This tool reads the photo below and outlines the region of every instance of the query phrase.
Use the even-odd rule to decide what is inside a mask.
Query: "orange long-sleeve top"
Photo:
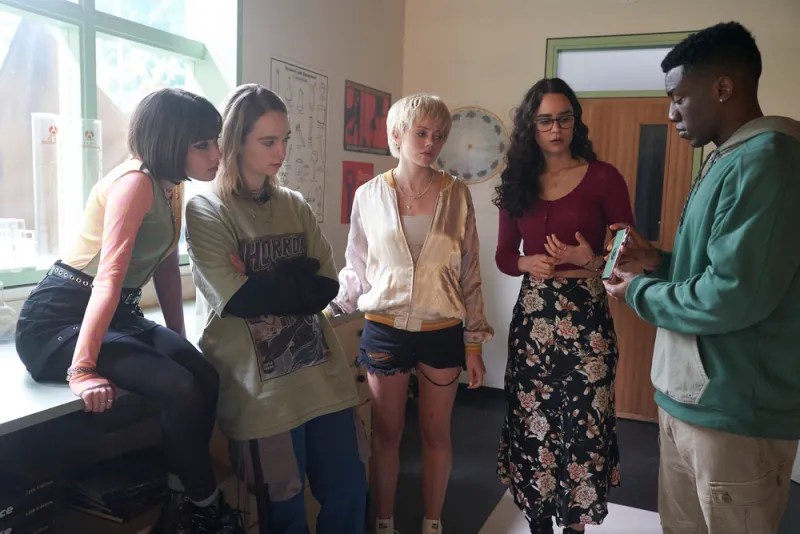
[[[130,159],[113,170],[93,187],[87,202],[80,234],[70,253],[65,256],[65,263],[93,277],[92,293],[84,316],[72,362],[72,367],[95,367],[101,344],[119,303],[122,288],[140,288],[149,280],[160,263],[177,245],[181,224],[182,186],[176,186],[170,194],[153,178],[140,170],[141,162]],[[80,375],[71,379],[71,384],[93,379],[93,375]]]

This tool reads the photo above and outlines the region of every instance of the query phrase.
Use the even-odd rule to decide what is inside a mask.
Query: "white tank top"
[[[418,259],[432,222],[433,215],[426,215],[404,216],[401,217],[403,229],[410,252],[415,264]]]

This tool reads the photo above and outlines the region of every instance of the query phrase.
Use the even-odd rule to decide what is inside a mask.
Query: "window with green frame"
[[[205,96],[216,104],[235,86],[239,78],[238,37],[241,0],[0,0],[0,125],[0,278],[6,288],[36,283],[54,260],[59,258],[77,232],[85,199],[94,182],[128,156],[126,137],[129,115],[142,96],[161,87],[181,87]],[[199,187],[188,183],[186,199]]]

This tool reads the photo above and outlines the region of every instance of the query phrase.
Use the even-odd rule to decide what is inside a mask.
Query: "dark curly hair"
[[[762,61],[760,52],[752,35],[744,26],[737,22],[728,22],[714,25],[690,35],[678,44],[666,55],[661,64],[662,71],[666,73],[676,67],[683,66],[685,74],[696,70],[716,67],[726,69],[733,69],[742,71],[756,87],[762,71]]]
[[[492,202],[499,208],[504,209],[513,217],[520,217],[531,205],[540,193],[539,175],[545,171],[545,161],[544,156],[536,140],[536,126],[533,120],[544,96],[548,94],[562,94],[570,101],[575,117],[574,130],[570,150],[573,157],[595,162],[597,158],[588,136],[589,132],[588,128],[582,120],[582,109],[574,92],[565,81],[559,78],[544,78],[535,83],[528,91],[515,112],[513,129],[508,150],[506,154],[506,166],[501,175],[501,183],[495,189],[496,195]]]

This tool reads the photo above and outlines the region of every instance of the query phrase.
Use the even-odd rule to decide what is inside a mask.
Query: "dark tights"
[[[179,477],[190,499],[199,501],[208,497],[217,489],[212,469],[212,462],[208,447],[214,423],[219,383],[218,373],[195,347],[184,338],[171,330],[160,326],[140,333],[102,344],[97,364],[98,373],[118,387],[137,394],[159,405],[162,410],[162,424],[163,444],[168,470]],[[39,379],[50,381],[63,381],[66,370],[71,362],[77,336],[71,342],[65,343],[49,360]]]

